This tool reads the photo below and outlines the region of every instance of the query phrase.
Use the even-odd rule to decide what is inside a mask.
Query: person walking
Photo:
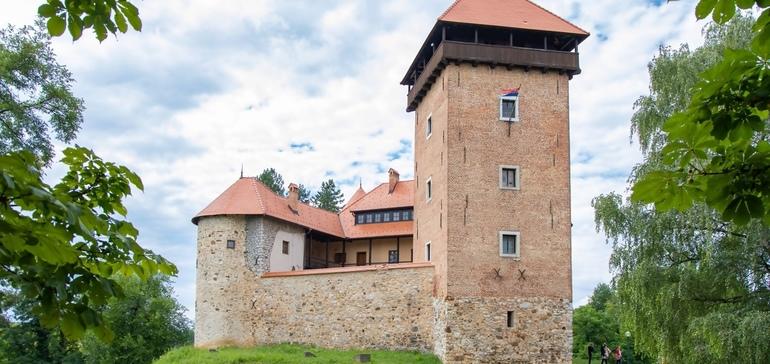
[[[594,347],[592,342],[590,343],[589,343],[587,348],[588,358],[588,364],[591,364],[592,362],[592,358],[594,351]]]
[[[616,364],[621,364],[622,360],[622,354],[621,347],[618,345],[614,351],[614,355],[615,361]]]
[[[606,343],[603,343],[602,347],[601,348],[601,364],[608,364],[609,354],[609,348]]]

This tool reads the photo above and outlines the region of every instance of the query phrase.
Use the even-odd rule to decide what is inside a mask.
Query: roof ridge
[[[256,196],[257,196],[257,200],[259,204],[259,208],[266,213],[267,211],[263,198],[261,194],[257,189],[257,187],[256,183],[262,183],[262,182],[255,177],[253,177],[251,183],[252,181],[251,186]],[[264,183],[263,186],[268,187],[264,185]]]
[[[549,10],[531,0],[524,0],[526,1],[533,5],[550,14],[554,16],[560,20],[584,32],[588,35],[591,33],[587,31],[560,16]],[[461,0],[456,0],[459,1]]]

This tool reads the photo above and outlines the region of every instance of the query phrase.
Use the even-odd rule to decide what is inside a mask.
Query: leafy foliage
[[[32,314],[31,309],[34,305],[34,301],[21,295],[15,290],[5,288],[0,290],[0,318],[0,364],[23,363],[82,363],[82,356],[78,350],[77,343],[67,340],[57,328],[49,329],[42,326],[38,318]]]
[[[60,36],[68,29],[73,41],[79,39],[84,29],[93,29],[96,37],[100,42],[107,38],[108,32],[114,34],[127,32],[129,26],[137,31],[141,31],[142,24],[137,7],[130,1],[126,0],[48,0],[38,8],[38,13],[42,18],[47,19],[46,23],[49,34],[53,36]]]
[[[768,116],[770,112],[770,79],[765,75],[770,69],[770,36],[765,36],[770,22],[770,9],[766,9],[754,25],[754,37],[749,49],[725,49],[721,60],[700,74],[698,82],[692,87],[690,100],[686,107],[678,110],[664,123],[661,130],[665,133],[665,142],[660,151],[661,166],[652,169],[634,183],[632,197],[634,201],[654,203],[656,208],[663,211],[674,209],[682,212],[697,203],[704,203],[720,212],[722,220],[746,226],[752,218],[761,220],[770,227],[770,143],[768,139]],[[700,0],[696,13],[701,18],[711,13],[715,21],[722,24],[735,16],[735,0]],[[753,5],[751,1],[736,1],[740,7]],[[760,7],[770,7],[770,1],[757,1]]]
[[[339,212],[344,202],[344,198],[341,190],[337,187],[332,179],[327,180],[329,181],[322,182],[320,190],[317,192],[313,198],[313,202],[316,207],[334,212]]]
[[[741,100],[750,100],[749,89],[738,90],[729,78],[754,66],[734,64],[734,70],[724,66],[749,51],[732,51],[732,47],[749,47],[747,34],[751,28],[751,20],[740,16],[723,26],[713,25],[707,28],[705,45],[691,52],[686,46],[674,52],[664,48],[650,65],[651,93],[637,102],[632,129],[637,131],[645,156],[644,162],[637,166],[628,181],[634,186],[632,197],[626,201],[618,194],[612,193],[594,198],[597,228],[605,232],[614,247],[610,265],[615,277],[617,300],[622,325],[633,332],[636,348],[664,362],[691,363],[718,363],[731,362],[770,363],[770,345],[762,333],[770,331],[770,230],[763,220],[740,218],[724,211],[735,197],[752,195],[763,198],[760,190],[752,190],[744,183],[759,171],[746,168],[757,163],[753,158],[741,159],[738,154],[760,147],[764,134],[723,119],[736,120],[747,115],[733,114],[739,109],[757,114],[762,106],[741,106]],[[726,134],[713,133],[715,125],[724,122],[729,124]],[[719,185],[711,178],[729,178],[731,186]],[[756,76],[749,72],[740,77],[744,81]],[[706,81],[699,80],[698,74],[703,68]],[[651,200],[656,203],[654,208],[644,203]],[[725,104],[728,95],[735,104]],[[730,190],[733,195],[720,195],[725,190]],[[721,89],[708,91],[713,86]]]
[[[589,299],[589,304],[576,308],[573,312],[573,355],[577,358],[588,358],[587,349],[590,342],[594,347],[594,360],[600,357],[602,343],[613,349],[620,345],[623,351],[624,362],[641,364],[652,362],[648,357],[640,353],[635,352],[632,339],[626,336],[621,328],[620,316],[616,304],[617,296],[611,286],[605,283],[600,283],[594,290],[592,295]]]
[[[53,133],[57,139],[65,143],[73,140],[82,123],[83,101],[72,94],[73,79],[68,70],[57,62],[50,43],[50,39],[40,27],[27,26],[20,28],[8,27],[0,31],[0,153],[22,150],[32,151],[43,164],[49,164],[54,154],[49,134]]]
[[[273,168],[267,168],[257,177],[260,181],[277,194],[281,196],[286,196],[286,191],[284,185],[284,181],[282,175]]]
[[[193,334],[190,321],[184,316],[185,308],[174,297],[168,278],[157,276],[144,281],[134,278],[118,277],[118,281],[124,289],[125,296],[121,298],[112,298],[105,307],[100,309],[107,324],[115,334],[115,339],[108,344],[89,333],[82,342],[81,350],[86,363],[150,363],[172,348],[179,346],[192,344]]]
[[[50,186],[44,182],[33,154],[26,151],[0,155],[0,278],[18,290],[22,296],[36,301],[30,311],[37,316],[44,327],[54,327],[58,324],[67,338],[77,339],[82,337],[86,329],[94,329],[101,338],[110,338],[112,334],[94,307],[105,304],[109,298],[123,296],[121,286],[113,279],[114,274],[135,275],[145,280],[157,274],[176,274],[176,267],[161,257],[141,247],[137,242],[138,231],[131,223],[123,219],[128,213],[121,200],[131,194],[132,185],[142,190],[141,179],[126,167],[103,161],[90,150],[78,147],[65,149],[62,162],[70,168],[58,184]]]

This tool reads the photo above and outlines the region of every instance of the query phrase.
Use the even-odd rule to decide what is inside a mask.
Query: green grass
[[[371,363],[377,363],[410,364],[414,363],[437,364],[441,363],[439,359],[433,355],[413,352],[404,352],[373,350],[362,349],[358,350],[331,350],[299,345],[281,344],[283,345],[265,346],[250,348],[222,348],[212,353],[206,349],[197,349],[188,346],[174,349],[160,357],[154,364],[187,363],[203,364],[236,363],[263,364],[323,363],[354,363],[353,356],[363,353],[371,354]],[[307,358],[303,355],[307,350],[318,356]]]

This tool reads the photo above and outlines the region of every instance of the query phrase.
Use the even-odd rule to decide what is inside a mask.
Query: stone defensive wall
[[[434,266],[430,263],[413,263],[277,272],[256,273],[251,269],[260,269],[252,263],[254,246],[248,242],[250,233],[246,227],[250,219],[242,216],[220,216],[201,219],[198,224],[197,298],[196,302],[195,347],[242,346],[281,343],[302,343],[334,348],[378,348],[432,351],[434,323],[433,284]],[[234,248],[226,248],[227,240],[234,241]]]

